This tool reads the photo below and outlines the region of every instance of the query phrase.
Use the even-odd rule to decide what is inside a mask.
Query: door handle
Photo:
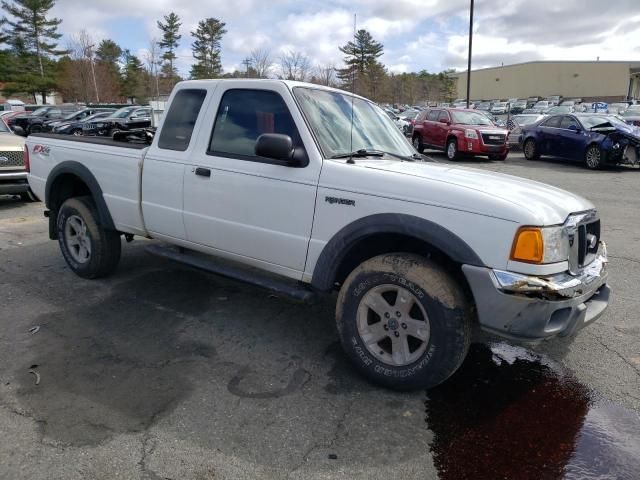
[[[201,167],[197,167],[195,170],[195,174],[199,176],[206,177],[210,177],[211,175],[211,171],[210,169]]]

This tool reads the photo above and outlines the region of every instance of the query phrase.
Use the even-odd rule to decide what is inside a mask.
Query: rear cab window
[[[203,89],[184,89],[177,92],[168,111],[162,127],[158,144],[158,148],[168,150],[181,151],[185,151],[189,146],[192,134],[200,111],[206,96],[207,91]],[[142,112],[136,111],[133,115],[141,116]],[[151,115],[150,109],[146,114]]]
[[[255,147],[256,141],[260,135],[274,133],[287,135],[292,138],[294,147],[301,147],[302,143],[294,121],[288,108],[282,97],[277,92],[266,90],[230,89],[223,94],[216,117],[207,154],[239,159],[267,163],[282,163],[275,160],[255,156]]]
[[[441,111],[438,117],[438,121],[443,121],[441,120],[450,121],[450,118],[448,112],[444,111]]]

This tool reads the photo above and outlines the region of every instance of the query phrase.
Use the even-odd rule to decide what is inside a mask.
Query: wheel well
[[[48,206],[53,212],[57,212],[64,201],[72,197],[85,196],[92,196],[92,192],[84,181],[74,174],[66,173],[58,176],[54,181],[51,187],[51,193],[48,202]]]
[[[455,140],[456,144],[456,149],[458,146],[458,138],[456,135],[450,134],[447,136],[446,143],[447,146],[452,139]]]
[[[49,197],[45,200],[50,211],[49,216],[49,237],[53,240],[57,240],[57,234],[55,226],[56,221],[60,207],[67,199],[82,196],[92,196],[92,192],[85,182],[77,176],[71,173],[65,173],[58,176],[51,185]]]
[[[401,252],[418,254],[430,259],[447,270],[462,287],[469,301],[473,304],[474,300],[468,283],[461,268],[461,264],[453,260],[446,253],[421,239],[397,233],[381,233],[368,236],[359,240],[346,251],[336,271],[335,283],[341,285],[355,268],[366,260],[386,253]]]

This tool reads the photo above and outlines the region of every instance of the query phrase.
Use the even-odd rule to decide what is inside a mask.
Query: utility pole
[[[467,81],[466,104],[466,108],[469,108],[470,104],[470,96],[471,74],[472,50],[473,24],[474,4],[474,0],[470,0],[470,10],[469,33],[468,61]]]
[[[249,69],[251,65],[251,59],[247,57],[242,62],[246,67],[246,78],[249,78]]]
[[[97,84],[94,65],[92,48],[95,46],[93,44],[87,46],[87,50],[85,53],[88,57],[90,62],[92,74],[93,81],[96,97],[96,103],[100,103]]]

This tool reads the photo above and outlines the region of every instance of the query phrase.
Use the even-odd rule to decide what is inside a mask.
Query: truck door
[[[193,131],[204,108],[207,92],[205,88],[185,88],[177,91],[173,97],[163,125],[155,142],[145,156],[142,171],[141,206],[146,229],[154,236],[171,241],[172,239],[185,240],[186,236],[183,218],[184,176],[186,169],[196,141],[192,141]]]
[[[191,167],[185,172],[184,221],[188,241],[215,249],[216,253],[299,279],[304,269],[313,220],[317,186],[321,163],[317,158],[305,167],[292,167],[273,160],[256,156],[254,150],[256,140],[261,134],[276,133],[290,135],[296,148],[305,148],[297,125],[304,125],[304,121],[285,84],[264,85],[258,82],[244,82],[218,87],[207,116],[214,119],[212,131],[200,133],[203,141],[197,152],[191,158]],[[308,144],[313,141],[304,129]]]

